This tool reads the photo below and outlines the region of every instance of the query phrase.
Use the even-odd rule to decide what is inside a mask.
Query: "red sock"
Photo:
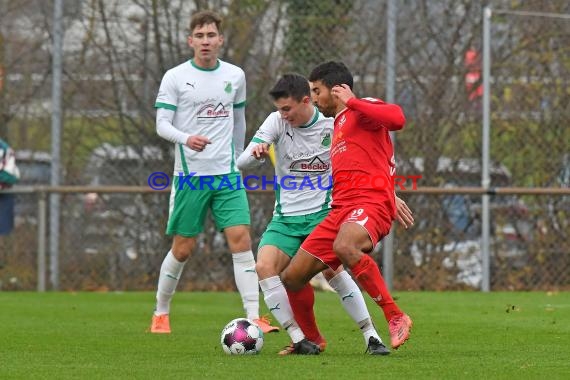
[[[295,319],[308,340],[314,342],[318,342],[321,336],[315,320],[314,309],[314,291],[311,285],[308,282],[302,290],[295,292],[287,290],[288,297],[290,302]]]
[[[394,302],[386,286],[385,282],[375,261],[368,255],[364,254],[358,262],[351,268],[350,268],[356,280],[382,309],[386,319],[388,321],[394,316],[403,313]]]

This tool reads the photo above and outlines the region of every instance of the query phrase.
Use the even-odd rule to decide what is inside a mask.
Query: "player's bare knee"
[[[175,257],[177,261],[182,262],[186,261],[190,256],[192,250],[186,247],[173,247],[171,251],[172,251],[173,256]]]
[[[340,259],[344,266],[350,268],[357,263],[360,259],[363,253],[358,249],[354,247],[352,243],[344,239],[336,239],[333,244],[333,249],[338,258]]]
[[[249,234],[250,233],[244,233],[239,239],[236,243],[235,251],[242,252],[247,251],[251,249],[251,240]]]
[[[249,234],[244,234],[237,236],[233,236],[230,240],[228,237],[228,247],[229,245],[231,251],[234,252],[242,252],[249,251],[251,248],[251,240],[249,236]]]
[[[287,289],[294,291],[298,291],[304,288],[304,283],[300,280],[291,275],[287,270],[286,270],[281,273],[280,277],[283,284]]]
[[[256,271],[260,280],[277,275],[279,274],[275,271],[274,265],[273,265],[264,260],[258,260],[255,266]]]
[[[173,242],[171,249],[173,255],[178,261],[183,262],[187,260],[190,256],[195,246],[196,242],[195,238],[187,238],[178,235],[174,237]]]
[[[336,238],[333,244],[333,250],[337,256],[338,257],[343,261],[345,257],[347,257],[352,253],[353,249],[353,248],[349,242],[341,238]]]
[[[226,231],[226,236],[227,242],[229,247],[232,252],[243,252],[247,251],[251,249],[251,240],[248,228],[244,227],[235,227],[230,231]]]

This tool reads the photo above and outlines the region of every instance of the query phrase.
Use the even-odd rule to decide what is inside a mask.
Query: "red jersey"
[[[331,147],[331,157],[333,181],[333,207],[356,206],[359,202],[372,203],[385,203],[389,209],[390,214],[395,216],[395,199],[394,188],[395,162],[393,147],[389,132],[403,129],[405,122],[405,117],[399,105],[385,103],[381,99],[369,98],[357,99],[352,97],[347,103],[347,108],[335,116],[333,139]]]

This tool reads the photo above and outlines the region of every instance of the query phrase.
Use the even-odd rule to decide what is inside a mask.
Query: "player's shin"
[[[376,263],[369,255],[363,254],[358,262],[350,268],[355,278],[358,282],[382,309],[386,319],[388,322],[393,317],[402,314],[402,312],[394,302],[389,292],[384,280]]]
[[[169,314],[170,304],[186,261],[181,262],[176,259],[171,251],[169,251],[163,261],[160,271],[156,297],[156,308],[154,314],[159,315]]]
[[[259,318],[259,296],[258,277],[255,268],[255,262],[252,250],[244,252],[232,254],[235,282],[242,299],[244,309],[248,319],[255,320]]]
[[[279,276],[273,276],[260,281],[258,282],[264,295],[264,299],[269,310],[275,318],[287,332],[294,343],[299,342],[305,338],[304,334],[295,320],[293,312],[290,305],[288,296]]]
[[[306,337],[313,342],[319,342],[323,339],[317,326],[314,313],[314,299],[315,301],[314,291],[311,285],[308,282],[303,289],[299,291],[286,290],[288,295],[291,307],[296,321]]]
[[[328,281],[332,287],[333,287],[339,296],[342,306],[359,327],[364,336],[365,344],[367,345],[370,337],[374,337],[381,342],[383,342],[373,324],[360,288],[358,286],[346,271],[342,271]]]

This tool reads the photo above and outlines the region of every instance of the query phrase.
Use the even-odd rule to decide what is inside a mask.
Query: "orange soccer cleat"
[[[411,318],[406,314],[403,313],[390,319],[389,324],[389,328],[391,339],[391,344],[393,349],[396,349],[405,343],[409,338],[411,329],[413,324]]]
[[[253,320],[253,324],[254,322],[263,332],[265,334],[273,332],[279,332],[279,327],[273,326],[270,325],[270,319],[265,316],[260,317],[260,318]]]
[[[170,325],[169,320],[169,316],[168,314],[164,314],[162,315],[153,315],[150,330],[151,333],[163,334],[167,334],[171,333]]]

